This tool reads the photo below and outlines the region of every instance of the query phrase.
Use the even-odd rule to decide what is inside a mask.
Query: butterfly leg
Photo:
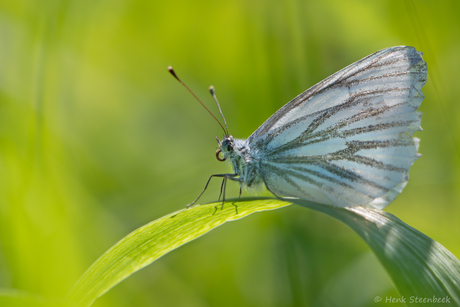
[[[224,186],[224,184],[226,179],[224,177],[221,184],[220,193],[218,199],[219,202],[220,200],[223,192]]]
[[[221,208],[222,211],[225,201],[226,186],[228,177],[224,177],[223,182],[223,200]]]
[[[240,180],[239,178],[235,178],[230,176],[224,178],[225,182],[223,182],[223,202],[221,208],[222,211],[225,201],[225,196],[227,180],[228,179],[239,182],[240,184]],[[241,197],[242,189],[242,188],[240,185],[239,197]],[[232,204],[235,206],[237,205]]]
[[[206,190],[210,182],[213,177],[223,177],[226,181],[226,178],[229,178],[233,180],[238,181],[238,179],[232,177],[238,176],[238,174],[234,173],[236,174],[217,174],[211,175],[207,181],[205,186],[204,188],[197,198],[191,203],[186,206],[188,208],[196,203],[202,195]],[[225,184],[224,186],[224,195],[225,193]]]

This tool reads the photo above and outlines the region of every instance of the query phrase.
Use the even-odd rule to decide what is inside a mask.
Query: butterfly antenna
[[[208,108],[198,99],[198,97],[190,90],[191,89],[180,80],[171,66],[169,66],[168,69],[169,72],[185,87],[200,103],[212,116],[219,124],[225,133],[228,135],[228,129],[226,133],[226,131],[220,122]],[[220,110],[220,107],[219,108]]]
[[[210,92],[218,107],[220,113],[222,117],[225,124],[226,130],[227,130],[226,134],[227,138],[229,135],[228,128],[228,124],[227,126],[226,120],[223,114],[219,103],[215,94],[215,90],[213,86],[211,85],[209,89]]]

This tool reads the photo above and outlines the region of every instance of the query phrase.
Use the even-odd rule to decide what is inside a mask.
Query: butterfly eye
[[[232,145],[228,144],[227,150],[229,151],[233,151],[233,149]]]
[[[221,161],[222,162],[226,160],[226,159],[225,157],[221,158],[220,153],[221,155],[221,149],[218,149],[216,152],[216,156],[217,160]]]

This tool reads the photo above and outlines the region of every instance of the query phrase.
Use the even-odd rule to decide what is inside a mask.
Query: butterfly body
[[[401,46],[381,50],[350,65],[315,85],[292,100],[275,113],[246,140],[235,139],[227,134],[219,144],[219,150],[223,155],[223,160],[230,159],[235,174],[212,175],[224,178],[223,188],[227,179],[238,181],[242,187],[258,187],[263,183],[274,195],[296,197],[328,205],[341,207],[360,206],[382,208],[389,204],[402,190],[407,183],[409,168],[418,157],[418,139],[412,137],[414,132],[420,130],[421,112],[416,111],[424,97],[421,90],[427,79],[427,67],[421,56],[413,47]]]
[[[246,140],[235,139],[231,136],[224,138],[220,144],[220,150],[224,156],[223,160],[230,160],[236,177],[230,177],[228,178],[239,182],[242,187],[246,187],[254,189],[258,189],[263,182],[259,169],[259,164],[260,160],[258,156],[253,153]]]

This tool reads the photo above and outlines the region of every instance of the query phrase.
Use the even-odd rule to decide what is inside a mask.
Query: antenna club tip
[[[177,76],[175,72],[172,67],[173,66],[168,66],[167,70],[180,82],[181,82],[179,78]]]
[[[213,96],[215,92],[215,88],[211,85],[209,88],[210,93],[211,93]]]

